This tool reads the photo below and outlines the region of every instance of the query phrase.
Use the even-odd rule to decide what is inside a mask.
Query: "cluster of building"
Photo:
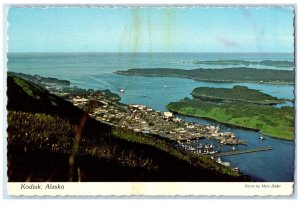
[[[200,132],[203,130],[203,126],[198,125],[185,122],[180,119],[176,117],[170,112],[164,112],[156,111],[152,109],[142,105],[130,105],[129,108],[131,110],[132,114],[125,119],[122,127],[126,127],[135,131],[136,132],[141,132],[145,133],[157,134],[160,136],[176,141],[181,140],[196,139],[204,138],[204,134]]]
[[[126,113],[117,109],[116,107],[112,105],[108,106],[109,105],[104,105],[103,108],[96,108],[94,109],[92,114],[90,115],[100,121],[104,122],[109,123],[116,126],[125,115],[126,117]]]
[[[179,118],[174,116],[172,112],[162,112],[155,110],[143,105],[124,105],[119,103],[120,98],[119,95],[112,93],[108,90],[101,91],[97,90],[95,91],[91,89],[87,90],[75,87],[69,87],[70,82],[65,80],[60,80],[53,78],[41,78],[40,76],[20,75],[20,77],[30,80],[45,88],[51,93],[61,97],[87,112],[93,118],[109,125],[132,130],[132,131],[146,135],[156,135],[167,139],[173,141],[178,148],[202,155],[208,155],[214,159],[213,155],[220,152],[220,146],[199,142],[200,144],[195,145],[195,140],[205,139],[212,139],[217,141],[221,144],[228,145],[232,145],[245,144],[245,142],[236,138],[234,134],[230,132],[220,132],[219,126],[204,125],[186,122]],[[52,145],[52,150],[57,152],[58,146],[56,145]],[[224,165],[228,164],[218,159],[217,162]],[[119,90],[123,93],[126,90]]]
[[[84,96],[78,96],[78,95],[74,97],[69,99],[74,105],[82,109],[86,110],[89,114],[91,116],[97,120],[115,126],[119,125],[119,122],[125,117],[127,112],[124,107],[121,106],[121,105],[106,98],[105,95],[98,92],[97,94],[93,93]]]
[[[164,112],[156,111],[150,108],[143,105],[130,105],[129,109],[131,112],[122,123],[121,127],[130,129],[136,132],[148,133],[152,134],[156,134],[160,136],[165,137],[171,140],[175,140],[179,142],[185,142],[187,141],[205,138],[217,140],[222,144],[236,145],[237,144],[244,144],[244,142],[240,140],[235,137],[234,133],[230,132],[219,132],[220,128],[218,126],[204,125],[186,122],[179,118],[174,116],[172,112]]]
[[[245,144],[245,142],[235,137],[234,133],[230,132],[220,132],[219,126],[197,124],[183,121],[183,120],[177,117],[171,112],[161,112],[143,105],[133,104],[135,105],[123,105],[118,102],[110,100],[111,99],[105,97],[105,94],[92,92],[88,94],[85,93],[80,95],[68,94],[59,91],[60,97],[64,93],[65,98],[80,108],[85,110],[95,119],[108,124],[122,128],[129,129],[137,133],[141,133],[147,135],[156,135],[178,143],[183,148],[186,150],[191,150],[196,151],[201,154],[207,154],[216,152],[216,150],[212,150],[212,147],[205,147],[197,149],[187,149],[191,148],[190,141],[194,140],[205,139],[203,138],[216,140],[220,143],[226,145],[230,145]]]

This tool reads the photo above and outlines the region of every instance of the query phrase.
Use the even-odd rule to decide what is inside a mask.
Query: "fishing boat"
[[[260,134],[259,136],[259,140],[264,140],[264,138],[263,134]]]

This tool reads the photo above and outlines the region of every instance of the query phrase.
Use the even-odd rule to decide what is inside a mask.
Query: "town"
[[[217,141],[220,145],[233,145],[232,149],[235,150],[237,145],[246,145],[245,141],[237,138],[233,132],[220,132],[219,126],[197,124],[195,123],[186,122],[176,116],[171,112],[162,112],[143,105],[137,104],[126,105],[119,102],[121,97],[119,95],[108,90],[102,90],[84,89],[74,86],[70,86],[70,82],[66,80],[61,80],[54,78],[47,78],[36,75],[33,76],[25,74],[13,73],[25,79],[27,79],[41,86],[46,89],[51,93],[61,97],[87,112],[90,116],[99,121],[108,124],[112,126],[130,130],[145,136],[154,136],[172,143],[175,143],[175,146],[183,150],[188,151],[202,155],[213,155],[219,153],[220,151],[217,146],[213,146],[212,144],[201,144],[198,146],[193,146],[193,141],[204,139]],[[123,95],[125,90],[119,92]]]
[[[58,88],[55,86],[47,86],[46,88],[52,93],[57,95],[71,102],[76,106],[84,110],[92,117],[97,120],[112,126],[131,130],[136,133],[139,133],[146,136],[155,136],[173,143],[176,143],[176,146],[186,151],[190,151],[202,155],[212,155],[218,153],[217,147],[210,144],[205,144],[195,147],[191,144],[193,140],[198,140],[205,139],[218,141],[221,145],[246,145],[246,142],[237,138],[233,132],[220,132],[219,126],[205,125],[187,122],[177,117],[171,112],[162,112],[143,105],[137,104],[126,105],[119,103],[120,97],[116,94],[109,91],[98,91],[81,89],[76,87]]]
[[[61,97],[87,112],[90,116],[99,121],[115,127],[126,129],[145,136],[152,136],[172,143],[177,147],[185,151],[189,151],[201,155],[217,155],[220,151],[220,147],[212,144],[200,143],[195,146],[192,141],[203,140],[215,140],[221,145],[233,145],[232,149],[236,151],[236,145],[246,145],[245,141],[237,138],[233,132],[220,132],[219,126],[207,125],[186,122],[176,116],[171,112],[162,112],[143,105],[137,104],[126,105],[119,102],[121,97],[119,95],[108,90],[102,90],[84,89],[74,86],[70,86],[70,82],[66,80],[61,80],[54,78],[47,78],[36,75],[32,76],[27,74],[13,73],[18,76],[29,80],[46,89],[51,93]],[[123,95],[125,90],[119,92]]]
[[[128,105],[120,103],[120,96],[108,90],[102,90],[84,89],[74,86],[70,86],[70,83],[45,79],[39,75],[35,75],[28,79],[52,93],[70,102],[87,113],[93,118],[101,122],[117,128],[121,128],[132,131],[143,136],[149,136],[166,141],[175,147],[181,150],[186,151],[203,156],[208,156],[218,163],[226,166],[230,166],[230,162],[223,162],[220,157],[235,154],[247,153],[259,151],[271,150],[271,147],[252,150],[237,150],[237,145],[246,145],[245,141],[238,138],[231,132],[221,132],[219,126],[198,124],[184,121],[171,112],[161,112],[140,104],[132,104]],[[232,145],[232,151],[227,151],[221,150],[221,145]],[[21,77],[29,78],[26,74],[19,74],[13,73]],[[233,170],[240,172],[235,166]],[[126,91],[120,91],[121,96]]]

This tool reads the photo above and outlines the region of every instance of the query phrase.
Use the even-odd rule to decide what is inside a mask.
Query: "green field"
[[[242,86],[235,86],[232,88],[219,88],[201,87],[195,88],[192,92],[193,97],[203,99],[214,101],[225,101],[223,100],[232,101],[240,101],[253,103],[258,104],[264,104],[268,105],[282,103],[285,101],[283,99],[279,99],[270,95],[263,93],[258,90],[250,89],[248,87]]]
[[[198,117],[209,118],[225,124],[228,124],[258,130],[262,133],[268,136],[275,138],[286,140],[294,140],[295,127],[294,124],[294,109],[291,107],[286,107],[276,108],[271,106],[263,105],[259,105],[243,102],[236,102],[238,101],[221,103],[207,101],[196,99],[190,99],[186,98],[177,102],[172,102],[167,105],[167,108],[171,111],[186,115],[194,116]]]

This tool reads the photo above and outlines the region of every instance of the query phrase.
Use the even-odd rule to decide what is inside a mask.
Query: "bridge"
[[[218,153],[211,155],[209,156],[216,157],[228,156],[235,155],[249,153],[251,153],[263,151],[268,151],[272,150],[272,147],[265,147],[261,148],[249,149],[243,150],[229,151]]]

